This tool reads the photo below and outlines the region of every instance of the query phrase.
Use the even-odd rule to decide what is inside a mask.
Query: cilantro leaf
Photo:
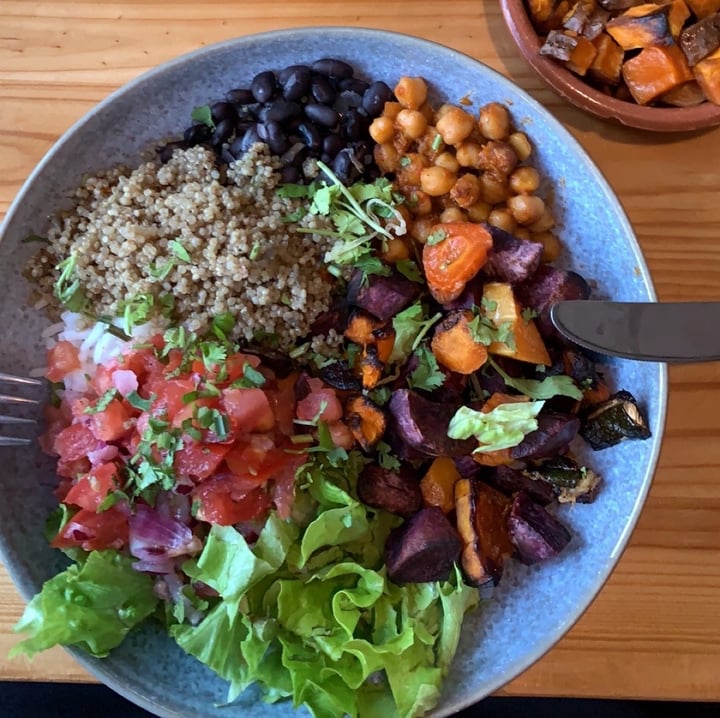
[[[84,410],[84,414],[93,414],[101,412],[105,410],[117,395],[117,390],[113,388],[105,392],[97,401],[93,406],[87,406]]]
[[[211,109],[208,104],[194,107],[191,113],[191,121],[204,124],[214,131],[216,126],[212,117]]]
[[[385,441],[380,441],[376,446],[378,462],[381,467],[388,470],[395,471],[399,470],[401,467],[401,463],[399,459],[391,453],[391,448]]]
[[[243,366],[243,376],[232,383],[230,388],[258,388],[263,386],[266,380],[264,376],[261,372],[254,368],[246,361]]]
[[[423,276],[416,262],[409,259],[404,259],[396,262],[395,266],[398,272],[409,280],[416,283],[423,284],[424,282]]]
[[[526,324],[530,322],[530,321],[538,316],[538,312],[533,309],[529,308],[524,308],[521,313],[521,315]]]
[[[443,241],[447,238],[447,232],[442,228],[435,230],[427,235],[426,244],[431,246],[438,244]]]
[[[440,311],[430,318],[425,318],[425,309],[420,302],[416,302],[395,316],[393,320],[393,327],[396,333],[393,349],[389,358],[389,363],[404,361],[417,347],[430,329],[441,317]]]
[[[445,380],[445,375],[440,369],[437,360],[429,348],[425,346],[421,346],[414,352],[418,360],[418,365],[408,378],[408,384],[410,388],[429,390],[441,387]]]
[[[189,254],[186,248],[177,240],[174,239],[169,241],[168,246],[173,255],[178,259],[187,263],[190,263],[191,259]]]

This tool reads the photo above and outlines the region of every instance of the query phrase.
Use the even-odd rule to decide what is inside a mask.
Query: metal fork
[[[40,386],[42,382],[36,379],[17,376],[0,372],[0,383],[21,386]],[[0,405],[4,404],[23,405],[35,405],[40,402],[34,399],[18,396],[0,393]],[[6,436],[0,435],[0,447],[29,445],[32,439],[22,437]],[[34,419],[24,418],[10,415],[0,414],[0,424],[32,424],[36,423]]]

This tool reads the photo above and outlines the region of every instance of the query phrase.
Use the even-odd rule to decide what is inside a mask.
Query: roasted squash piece
[[[609,21],[606,26],[607,31],[624,50],[630,50],[644,48],[649,46],[668,43],[672,41],[668,19],[669,11],[669,6],[658,5],[654,3],[647,3],[632,8]]]
[[[375,339],[373,331],[384,326],[382,322],[368,313],[361,310],[356,310],[351,315],[344,332],[344,337],[353,342],[362,346],[375,343]]]
[[[641,105],[647,105],[668,91],[694,78],[685,56],[678,46],[673,44],[663,46],[653,46],[644,48],[638,55],[625,62],[623,66],[623,77],[630,92],[637,103]]]
[[[708,100],[720,106],[720,50],[718,50],[701,61],[693,68],[694,75]]]
[[[576,37],[576,45],[570,55],[569,59],[566,64],[571,71],[580,76],[584,76],[598,53],[597,49],[593,43],[583,36]]]
[[[482,305],[489,308],[485,310],[489,319],[499,328],[507,322],[512,336],[512,341],[504,342],[493,342],[488,348],[489,353],[511,357],[520,361],[550,366],[551,361],[545,345],[533,319],[523,315],[523,311],[513,292],[512,286],[506,283],[489,283],[484,286]]]
[[[597,49],[597,53],[590,66],[589,73],[592,77],[600,82],[609,84],[616,85],[620,82],[622,74],[622,66],[624,59],[624,52],[609,34],[604,32],[594,41],[595,45]]]
[[[691,13],[685,1],[685,0],[672,0],[669,6],[668,21],[671,34],[676,41]]]
[[[582,32],[583,36],[590,40],[594,40],[605,30],[605,26],[610,18],[610,12],[599,7],[595,7],[595,9],[588,19]]]
[[[567,62],[570,58],[574,49],[577,45],[577,37],[568,33],[558,30],[554,30],[549,32],[544,43],[540,49],[540,54],[551,57],[562,62]]]
[[[719,11],[720,11],[720,0],[686,0],[693,14],[699,19],[703,19]]]
[[[431,343],[431,350],[438,362],[451,371],[466,375],[472,374],[481,368],[488,359],[488,352],[486,347],[475,339],[471,329],[472,313],[468,311],[457,311],[449,314],[436,328]]]
[[[375,447],[384,434],[386,426],[386,415],[382,408],[366,397],[360,395],[351,397],[348,401],[345,408],[345,422],[363,450],[368,451]]]
[[[598,0],[600,5],[604,8],[610,11],[618,11],[625,10],[634,6],[646,4],[646,0]]]
[[[441,456],[434,459],[420,483],[424,503],[428,506],[436,506],[448,515],[455,507],[454,490],[455,483],[461,478],[453,460],[448,457]]]
[[[679,43],[691,67],[720,48],[720,11],[687,27],[680,35]]]
[[[582,34],[594,11],[596,6],[594,0],[578,0],[563,19],[562,27],[575,33],[578,35]]]
[[[378,356],[377,347],[373,344],[364,346],[361,354],[355,364],[355,370],[360,378],[363,388],[367,390],[375,388],[383,376],[385,366]]]
[[[571,7],[571,0],[528,0],[528,8],[535,27],[542,33],[546,33],[554,29],[561,27],[564,16],[567,14]]]
[[[682,84],[662,95],[659,99],[660,102],[677,107],[688,107],[698,105],[706,101],[705,95],[698,82],[693,80]]]
[[[461,562],[466,579],[471,585],[480,586],[490,583],[497,584],[502,575],[505,560],[515,551],[509,536],[507,517],[510,507],[510,500],[500,492],[479,480],[469,479],[460,479],[455,484],[455,501],[457,528],[463,542]]]
[[[391,325],[388,325],[374,329],[372,333],[377,350],[378,358],[385,363],[388,361],[393,350],[396,334],[395,330]]]

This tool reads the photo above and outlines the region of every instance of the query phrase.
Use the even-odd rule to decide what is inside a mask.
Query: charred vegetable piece
[[[645,4],[646,0],[598,0],[599,4],[604,8],[611,11],[625,10],[634,6]]]
[[[441,510],[435,507],[423,508],[405,523],[391,532],[388,537],[385,548],[385,562],[389,578],[396,583],[424,582],[446,580],[459,556],[462,546],[460,536]]]
[[[488,359],[488,350],[484,345],[475,340],[470,325],[474,315],[468,311],[450,312],[441,323],[436,326],[431,343],[431,351],[439,363],[451,371],[466,375],[472,374],[482,367]]]
[[[597,51],[596,55],[590,66],[588,71],[591,76],[600,82],[615,85],[621,81],[622,66],[624,59],[624,52],[621,47],[617,44],[609,34],[603,32],[594,41]]]
[[[600,7],[596,6],[593,12],[590,16],[585,24],[582,34],[585,37],[589,40],[594,41],[604,33],[605,26],[610,18],[610,12]]]
[[[323,335],[328,333],[331,329],[336,330],[346,324],[348,317],[349,309],[347,301],[344,296],[335,296],[329,309],[319,314],[315,319],[311,325],[310,330],[311,335]]]
[[[577,45],[577,37],[564,32],[560,30],[551,30],[548,34],[544,43],[540,49],[540,54],[551,57],[565,63],[569,61],[573,51]]]
[[[410,517],[420,510],[423,505],[421,489],[413,470],[406,465],[401,465],[400,469],[396,471],[383,468],[376,464],[368,464],[363,470],[358,478],[357,489],[359,499],[368,506],[381,509],[405,517]]]
[[[345,338],[359,345],[363,346],[376,343],[373,331],[384,326],[383,322],[361,310],[354,310],[350,316],[346,327],[343,333]]]
[[[399,389],[394,392],[389,404],[389,408],[394,420],[396,430],[401,440],[424,456],[459,456],[471,454],[477,443],[474,439],[457,440],[449,438],[447,434],[449,423],[457,408],[454,404],[432,402],[407,389]]]
[[[703,91],[698,82],[693,80],[685,83],[674,88],[668,92],[663,94],[659,99],[662,103],[678,107],[689,107],[698,105],[702,103],[707,99]]]
[[[461,562],[466,581],[472,585],[481,586],[491,582],[497,585],[502,575],[505,561],[514,551],[508,532],[507,515],[510,505],[509,499],[495,489],[480,481],[471,479],[460,479],[455,485],[455,503],[457,527],[463,542]]]
[[[527,435],[520,444],[510,449],[511,457],[515,460],[526,460],[546,458],[566,451],[573,438],[577,435],[580,428],[580,421],[576,415],[546,412],[541,414],[537,417],[538,423],[538,429]]]
[[[455,504],[454,497],[454,485],[461,477],[453,460],[448,457],[437,457],[432,463],[420,483],[423,500],[425,505],[439,507],[446,515],[454,509]]]
[[[359,380],[345,362],[341,361],[334,361],[322,367],[319,371],[320,378],[327,384],[342,391],[360,391],[362,387]]]
[[[378,356],[378,351],[376,345],[367,345],[363,349],[361,354],[356,361],[355,368],[360,378],[363,388],[369,390],[377,386],[383,375],[385,366]]]
[[[368,275],[357,269],[353,274],[348,285],[347,296],[350,303],[363,309],[384,322],[389,320],[412,303],[417,297],[419,293],[418,284],[410,281],[398,274],[390,276]]]
[[[555,501],[556,496],[552,484],[542,476],[534,472],[523,471],[506,466],[499,466],[489,471],[485,480],[510,497],[519,491],[524,491],[538,504],[545,506]]]
[[[687,63],[685,56],[678,46],[673,44],[646,47],[639,54],[625,62],[623,66],[623,77],[627,86],[633,97],[638,104],[645,105],[655,100],[665,93],[678,86],[693,79],[693,75]]]
[[[528,8],[534,23],[539,31],[545,33],[561,26],[563,18],[570,9],[571,5],[570,0],[528,0]]]
[[[510,537],[517,550],[518,556],[523,563],[531,565],[558,555],[567,545],[571,539],[571,535],[566,527],[545,509],[532,501],[522,490],[514,497],[508,519]]]
[[[563,18],[563,26],[566,30],[570,30],[578,35],[582,34],[586,26],[596,7],[594,0],[579,0]]]
[[[535,273],[540,265],[543,251],[543,244],[531,241],[519,239],[508,232],[496,227],[488,226],[493,239],[493,248],[483,269],[483,274],[491,279],[512,284],[525,281]]]
[[[606,26],[606,30],[625,51],[668,43],[672,41],[668,18],[669,6],[647,3],[630,9],[618,16],[611,19]]]
[[[388,361],[392,353],[395,341],[396,333],[394,328],[390,325],[387,325],[374,329],[372,333],[374,339],[374,343],[377,349],[378,358],[384,363]]]
[[[590,503],[595,499],[601,480],[601,476],[588,468],[580,465],[568,456],[560,456],[549,460],[535,468],[526,470],[525,474],[551,485],[559,503]]]
[[[522,305],[540,313],[549,308],[556,303],[563,300],[587,299],[590,295],[590,288],[584,278],[575,272],[561,269],[543,263],[529,280],[515,286],[515,294]]]
[[[462,478],[473,478],[485,475],[488,470],[477,463],[472,455],[464,456],[453,457],[453,462],[458,472]]]
[[[383,410],[367,397],[361,395],[350,398],[345,407],[345,422],[364,451],[369,451],[381,440],[386,428],[386,417]]]
[[[598,50],[592,41],[580,35],[577,39],[577,43],[566,64],[571,71],[580,76],[584,76],[587,72],[597,55]]]
[[[700,61],[693,69],[696,80],[702,89],[707,99],[720,106],[720,50],[718,50]]]
[[[596,450],[604,449],[615,445],[627,439],[648,439],[651,434],[647,421],[641,411],[635,398],[628,391],[622,390],[613,395],[606,401],[593,408],[583,421],[580,430],[580,435]]]
[[[585,354],[580,350],[576,348],[564,350],[562,355],[563,363],[562,367],[565,374],[570,376],[582,385],[592,385],[596,383],[600,380],[595,363]]]

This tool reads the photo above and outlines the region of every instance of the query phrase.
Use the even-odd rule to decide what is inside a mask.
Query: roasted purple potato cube
[[[555,492],[552,484],[548,481],[539,476],[534,476],[517,469],[506,466],[498,466],[491,469],[483,479],[508,496],[512,496],[519,491],[523,491],[533,500],[541,506],[547,506],[555,501]]]
[[[493,238],[493,246],[483,270],[484,275],[492,280],[515,284],[526,281],[535,274],[540,265],[543,251],[543,244],[527,240],[519,239],[504,230],[490,225],[486,225]]]
[[[554,267],[550,265],[545,264],[540,266],[533,276],[526,281],[515,286],[515,293],[517,298],[523,306],[540,313],[544,312],[559,301],[588,299],[590,295],[590,287],[583,277],[575,272]]]
[[[419,294],[419,285],[397,274],[389,276],[373,275],[367,275],[359,270],[355,270],[348,285],[347,296],[350,303],[363,309],[382,321],[387,322],[413,302]]]
[[[511,449],[511,457],[516,460],[532,460],[546,458],[566,452],[571,441],[577,435],[580,428],[580,421],[578,417],[572,414],[565,414],[553,412],[542,413],[537,417],[538,423],[538,429],[526,435],[522,442]]]
[[[368,464],[361,473],[358,479],[357,488],[358,496],[363,503],[374,508],[378,508],[405,517],[409,517],[416,513],[422,508],[423,504],[421,489],[414,471],[408,465],[403,465],[396,471],[385,469],[375,464]]]

